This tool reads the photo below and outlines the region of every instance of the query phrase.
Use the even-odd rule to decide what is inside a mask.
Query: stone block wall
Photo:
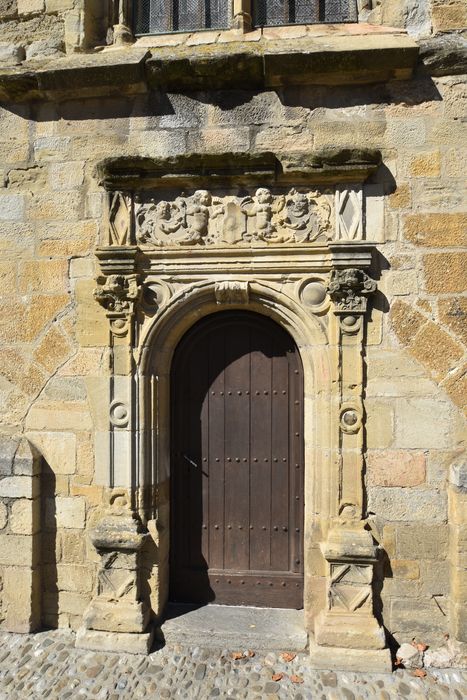
[[[0,628],[18,632],[26,632],[38,629],[41,623],[41,561],[40,540],[41,518],[40,483],[41,461],[40,455],[31,446],[26,439],[17,440],[4,438],[0,444]]]
[[[170,156],[194,150],[245,152],[266,151],[308,153],[331,145],[380,148],[384,165],[368,184],[368,222],[375,207],[385,208],[381,226],[367,232],[368,240],[377,239],[379,254],[372,269],[380,290],[371,311],[366,359],[367,454],[366,459],[367,508],[374,535],[386,552],[380,569],[381,613],[387,629],[400,641],[417,636],[432,644],[453,628],[458,639],[466,641],[463,606],[465,534],[463,487],[448,478],[450,467],[462,460],[465,395],[465,271],[466,199],[464,166],[467,156],[464,116],[467,93],[460,76],[432,78],[421,70],[414,80],[384,85],[330,88],[301,86],[261,92],[241,90],[175,94],[154,91],[143,95],[4,106],[0,110],[0,352],[1,442],[8,447],[12,435],[25,435],[50,468],[42,476],[43,512],[38,516],[36,474],[22,474],[12,462],[0,479],[0,525],[1,625],[11,629],[11,583],[17,568],[34,579],[37,547],[30,544],[18,549],[26,559],[8,559],[17,551],[15,538],[34,543],[36,522],[41,522],[42,600],[41,620],[46,624],[78,627],[95,581],[96,555],[86,536],[102,512],[105,491],[93,482],[98,455],[93,434],[106,427],[108,417],[100,409],[102,378],[108,377],[108,331],[104,312],[93,298],[96,270],[94,254],[105,219],[104,194],[95,180],[95,163],[111,155]],[[52,35],[73,3],[40,3],[37,17],[20,16],[20,2],[1,3],[4,20],[0,33],[16,22],[49,22]],[[440,2],[425,6],[435,32],[458,28],[464,9],[452,2],[446,15]],[[23,628],[37,624],[36,604],[28,598],[31,612],[21,617]],[[28,479],[28,492],[14,491],[24,479]],[[14,44],[16,33],[4,34]],[[400,16],[414,17],[414,9]]]

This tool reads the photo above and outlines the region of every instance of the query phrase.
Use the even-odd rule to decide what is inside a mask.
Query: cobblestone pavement
[[[415,678],[410,670],[400,670],[392,674],[363,674],[312,670],[308,667],[306,654],[301,653],[286,661],[280,653],[243,651],[243,655],[229,651],[196,648],[166,647],[145,657],[81,651],[74,648],[74,634],[68,631],[52,631],[34,635],[0,634],[0,700],[21,700],[83,698],[102,700],[185,698],[194,699],[227,698],[307,700],[357,700],[361,699],[384,700],[395,698],[463,699],[467,697],[467,671],[429,671],[424,678]]]

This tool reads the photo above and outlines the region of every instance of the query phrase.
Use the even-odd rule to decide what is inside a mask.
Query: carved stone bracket
[[[344,270],[334,270],[331,275],[331,279],[328,287],[328,291],[335,304],[335,312],[344,313],[365,313],[367,306],[367,297],[376,290],[376,282],[360,269],[351,268]]]
[[[98,279],[99,286],[94,291],[94,297],[107,311],[122,314],[129,314],[133,313],[135,303],[139,298],[141,294],[141,288],[139,284],[137,275],[110,275],[107,277]]]

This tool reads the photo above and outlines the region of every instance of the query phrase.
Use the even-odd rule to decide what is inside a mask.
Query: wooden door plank
[[[209,535],[210,549],[209,568],[224,569],[224,538],[225,534],[224,509],[225,456],[224,445],[225,441],[224,428],[224,407],[225,385],[224,376],[225,358],[224,335],[213,332],[208,337],[209,351],[209,422],[208,430],[209,436],[209,489],[208,512],[205,522]]]
[[[250,524],[253,529],[250,532],[250,568],[254,570],[269,570],[271,566],[271,480],[270,476],[271,454],[271,368],[267,354],[272,349],[265,347],[264,334],[260,329],[252,329],[251,334],[251,449],[250,488],[253,495],[250,512]]]
[[[225,374],[225,493],[224,497],[225,507],[225,568],[233,570],[249,569],[249,469],[248,469],[250,434],[249,395],[245,393],[249,390],[249,354],[245,352],[245,339],[236,327],[227,327],[225,334],[226,361]]]
[[[289,422],[288,411],[289,407],[288,384],[288,361],[283,337],[275,339],[273,356],[271,360],[272,368],[272,423],[271,506],[272,529],[271,536],[271,565],[274,570],[288,570],[289,566]]]

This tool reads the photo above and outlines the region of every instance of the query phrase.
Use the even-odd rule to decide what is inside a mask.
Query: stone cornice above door
[[[107,158],[96,164],[97,181],[109,191],[128,191],[182,187],[190,188],[209,187],[259,186],[313,184],[330,184],[348,182],[363,183],[382,163],[381,153],[378,149],[342,148],[324,148],[318,151],[275,154],[268,151],[253,153],[190,153],[164,158],[121,156]]]
[[[262,37],[255,41],[244,39],[248,35],[238,34],[231,41],[200,45],[158,46],[154,37],[154,48],[135,45],[121,48],[111,47],[92,53],[73,53],[58,59],[54,56],[27,61],[23,65],[3,68],[0,72],[0,100],[14,103],[35,100],[62,100],[95,97],[132,95],[154,89],[174,91],[226,89],[267,89],[292,85],[336,85],[363,84],[411,79],[420,50],[414,40],[402,31],[393,28],[343,24],[305,31],[303,37],[291,40]]]

